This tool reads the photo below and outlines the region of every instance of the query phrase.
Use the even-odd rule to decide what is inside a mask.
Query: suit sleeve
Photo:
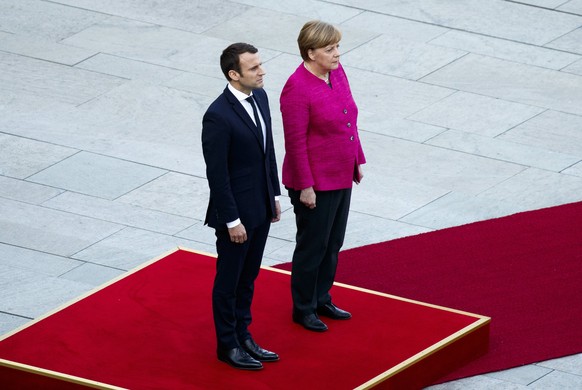
[[[218,113],[207,111],[203,118],[202,139],[202,145],[203,153],[206,165],[206,173],[210,189],[210,195],[212,206],[216,215],[218,222],[225,223],[233,221],[239,218],[238,210],[230,184],[230,173],[228,167],[228,160],[229,150],[231,146],[231,136],[229,127]]]
[[[272,130],[272,126],[271,119],[269,113],[269,121],[268,128],[271,133],[269,137],[270,141],[268,145],[269,151],[269,163],[270,171],[269,173],[272,186],[274,192],[274,196],[280,196],[281,194],[276,157],[274,145],[274,140]],[[268,102],[268,97],[266,93],[264,93],[264,98],[267,103],[267,107],[269,107]]]
[[[271,146],[270,146],[272,150],[270,160],[271,158],[270,166],[271,170],[270,175],[270,179],[271,179],[274,192],[274,196],[280,196],[281,194],[280,186],[279,182],[278,171],[275,153],[274,146],[271,142]]]

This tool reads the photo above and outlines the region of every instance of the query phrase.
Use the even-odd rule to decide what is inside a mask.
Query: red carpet
[[[456,227],[344,251],[340,255],[340,264],[336,280],[345,283],[400,296],[484,315],[491,317],[490,350],[488,354],[449,375],[445,381],[513,367],[582,352],[582,202],[579,202]]]
[[[368,388],[382,380],[380,387],[386,389],[418,388],[433,381],[486,351],[489,330],[487,318],[422,304],[344,286],[334,286],[333,295],[353,312],[354,318],[348,321],[329,321],[329,331],[321,334],[307,331],[291,321],[291,304],[288,274],[274,269],[262,269],[257,282],[253,307],[254,321],[250,328],[259,343],[279,353],[282,361],[268,364],[259,373],[232,369],[216,359],[214,330],[211,314],[211,290],[216,259],[202,254],[178,250],[133,272],[0,340],[0,387],[10,389],[72,390],[90,387],[104,389],[120,388],[177,390],[184,389],[339,389]]]

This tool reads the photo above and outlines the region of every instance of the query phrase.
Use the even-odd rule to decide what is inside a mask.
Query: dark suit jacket
[[[270,114],[267,95],[263,89],[254,90],[253,94],[266,125],[266,151],[263,151],[258,131],[246,110],[231,92],[226,87],[224,92],[211,104],[203,118],[202,143],[208,181],[210,189],[210,198],[205,223],[216,229],[226,229],[226,224],[239,218],[245,227],[251,229],[271,219],[276,214],[274,197],[280,195],[280,188],[272,134]]]

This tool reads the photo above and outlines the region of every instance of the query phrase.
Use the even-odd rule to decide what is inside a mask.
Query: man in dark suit
[[[279,201],[280,189],[272,134],[270,114],[267,95],[262,88],[265,73],[257,50],[254,46],[244,43],[235,43],[225,49],[220,58],[221,68],[228,81],[228,85],[220,96],[212,103],[203,117],[202,144],[210,193],[210,198],[205,223],[216,230],[217,270],[212,293],[213,313],[217,339],[217,358],[236,368],[252,370],[262,369],[262,362],[279,360],[278,355],[262,348],[254,341],[248,329],[251,322],[251,306],[255,280],[258,274],[271,222],[279,221],[281,213]]]

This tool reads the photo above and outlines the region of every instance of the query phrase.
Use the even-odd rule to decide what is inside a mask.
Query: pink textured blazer
[[[341,65],[335,70],[330,72],[331,89],[325,82],[308,71],[302,62],[285,84],[280,99],[285,141],[285,155],[282,170],[282,181],[285,186],[297,190],[301,190],[313,186],[316,191],[325,191],[351,188],[356,167],[366,162],[357,130],[357,120],[358,110],[353,98],[345,72]]]

